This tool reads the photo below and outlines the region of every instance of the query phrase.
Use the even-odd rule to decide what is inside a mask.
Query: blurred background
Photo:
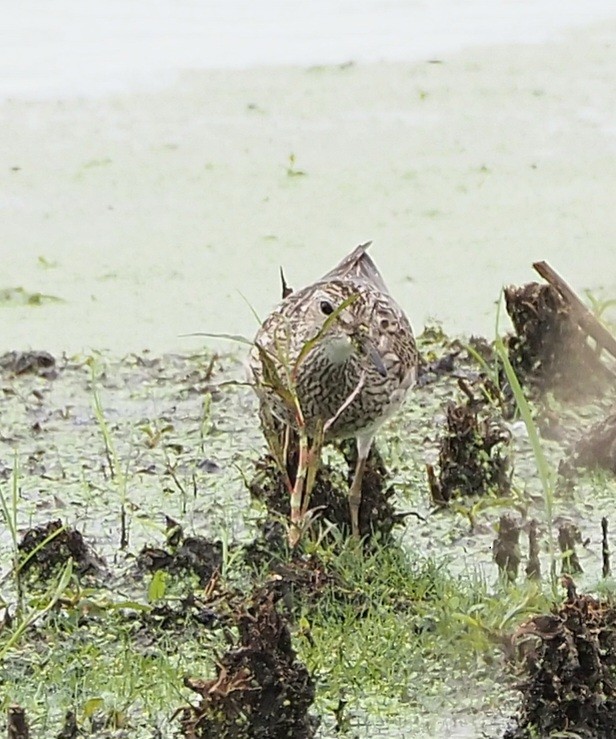
[[[579,291],[590,290],[596,299],[616,297],[616,220],[612,214],[616,184],[615,67],[616,7],[611,0],[490,0],[363,0],[232,2],[113,0],[103,3],[26,1],[5,4],[0,39],[0,222],[0,309],[2,350],[35,348],[56,351],[190,351],[204,340],[179,337],[193,331],[253,334],[257,325],[250,307],[263,317],[280,297],[278,266],[283,265],[290,285],[298,288],[328,270],[358,243],[373,239],[372,255],[418,332],[427,321],[439,320],[447,331],[493,335],[498,295],[503,285],[533,280],[532,261],[546,259]]]

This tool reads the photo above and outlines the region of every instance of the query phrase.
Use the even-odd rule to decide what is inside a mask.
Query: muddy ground
[[[242,357],[210,355],[59,356],[12,353],[0,357],[0,480],[3,502],[0,649],[4,715],[24,707],[32,737],[167,737],[244,736],[462,737],[515,735],[540,701],[522,703],[515,686],[521,672],[515,628],[526,618],[557,607],[565,594],[550,587],[550,568],[573,572],[578,591],[609,591],[612,582],[601,521],[616,527],[616,486],[609,467],[613,445],[613,386],[590,398],[560,400],[529,380],[527,389],[556,488],[549,518],[531,445],[489,341],[451,339],[434,326],[420,336],[423,365],[420,381],[404,410],[381,431],[370,483],[388,502],[365,513],[366,549],[358,552],[344,543],[346,509],[323,495],[319,516],[304,551],[292,556],[286,545],[284,518],[264,475],[267,465],[252,391],[243,385]],[[326,449],[327,484],[343,491],[349,468],[342,450]],[[587,432],[594,425],[599,455],[592,456]],[[588,602],[596,615],[607,607]],[[386,650],[397,648],[388,668]],[[555,554],[550,556],[550,526]]]

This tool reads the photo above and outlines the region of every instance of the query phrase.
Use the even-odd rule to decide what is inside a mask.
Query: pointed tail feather
[[[388,293],[385,283],[373,261],[367,253],[367,250],[372,242],[370,241],[358,246],[348,255],[333,269],[321,278],[321,281],[326,281],[332,279],[347,279],[370,283],[376,286],[381,292]]]

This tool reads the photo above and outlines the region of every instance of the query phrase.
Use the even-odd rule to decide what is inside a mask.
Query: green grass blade
[[[259,315],[244,294],[240,290],[238,292],[243,301],[245,302],[259,326],[261,326],[263,322]]]
[[[501,336],[496,336],[495,347],[512,390],[518,410],[527,430],[542,488],[548,535],[548,545],[550,557],[550,566],[552,586],[556,590],[556,566],[553,533],[554,486],[554,479],[553,472],[544,454],[538,430],[532,416],[532,412],[521,385],[509,358],[507,350]]]
[[[193,337],[202,337],[227,340],[246,345],[252,346],[254,342],[241,335],[237,334],[220,333],[198,332],[192,332],[194,333],[180,334],[180,338]]]

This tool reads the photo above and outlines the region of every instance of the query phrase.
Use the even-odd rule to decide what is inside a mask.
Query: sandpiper
[[[352,534],[358,538],[362,480],[366,461],[376,433],[383,423],[400,408],[408,391],[416,381],[418,354],[411,326],[405,314],[391,296],[373,261],[367,253],[369,242],[357,247],[332,270],[311,285],[288,295],[266,319],[257,333],[249,361],[254,384],[261,403],[273,417],[290,426],[297,425],[297,414],[289,403],[285,392],[272,385],[272,367],[277,381],[291,386],[299,403],[304,424],[309,434],[318,428],[325,429],[325,441],[356,437],[358,457],[349,495]]]

